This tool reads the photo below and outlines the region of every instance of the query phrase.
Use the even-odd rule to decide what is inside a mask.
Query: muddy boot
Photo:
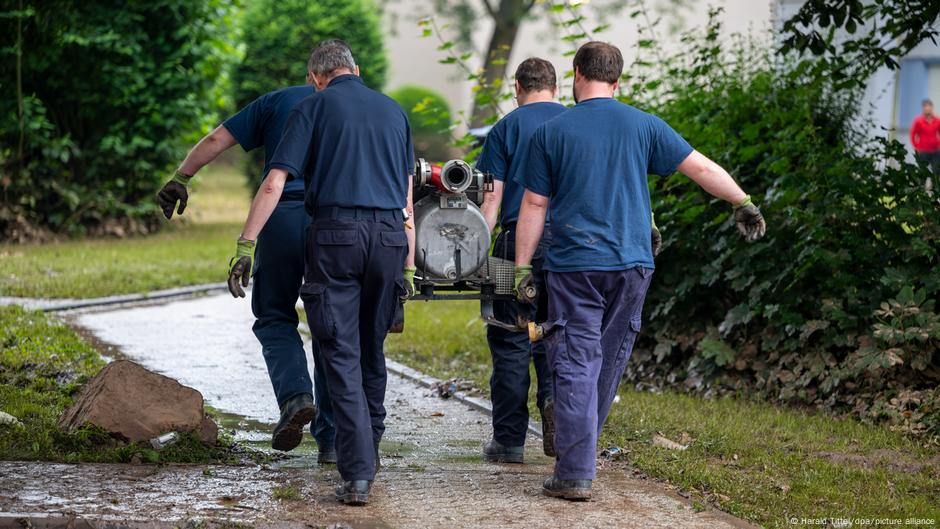
[[[524,446],[514,447],[506,447],[494,440],[490,440],[483,448],[483,457],[486,462],[495,463],[507,463],[522,464],[524,456]]]
[[[312,395],[304,393],[290,398],[281,408],[281,418],[274,430],[272,437],[272,447],[277,450],[284,451],[289,451],[297,447],[302,441],[304,428],[313,420],[316,415],[317,409],[314,403]]]
[[[541,411],[541,420],[543,439],[543,451],[546,456],[555,457],[556,454],[554,444],[555,429],[554,416],[554,403],[553,399],[546,399]]]
[[[337,460],[337,454],[334,446],[322,446],[318,448],[317,463],[321,465],[328,464],[336,464]]]
[[[571,501],[585,501],[591,499],[592,485],[592,480],[560,480],[553,476],[546,479],[543,484],[543,491],[545,495],[552,497],[561,498]]]
[[[337,487],[335,491],[337,500],[341,503],[348,505],[364,505],[368,503],[372,482],[365,480],[357,480],[353,481],[345,481],[342,485]]]

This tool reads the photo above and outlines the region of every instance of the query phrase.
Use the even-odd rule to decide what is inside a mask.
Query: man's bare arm
[[[409,219],[406,223],[406,228],[405,230],[408,242],[408,251],[405,264],[406,268],[415,268],[415,253],[416,239],[413,202],[413,186],[414,178],[409,174],[409,180],[406,207]]]
[[[733,205],[741,204],[747,197],[746,193],[742,190],[725,169],[699,152],[694,150],[678,167],[678,171],[692,179],[708,193]]]
[[[285,183],[289,175],[284,169],[273,168],[268,173],[261,185],[254,198],[242,232],[241,238],[253,241],[257,239],[258,235],[275,209],[281,197]]]
[[[530,264],[543,233],[549,198],[527,189],[523,197],[519,219],[517,223],[515,236],[516,266],[525,266]]]
[[[481,207],[481,211],[491,232],[494,230],[497,222],[499,208],[502,200],[504,189],[504,182],[500,180],[494,179],[493,181],[494,187],[493,192],[488,193],[484,193],[484,199]]]
[[[202,138],[198,143],[188,154],[177,170],[181,173],[191,176],[196,174],[199,170],[217,158],[221,153],[237,144],[236,138],[222,125],[220,125],[211,132]]]

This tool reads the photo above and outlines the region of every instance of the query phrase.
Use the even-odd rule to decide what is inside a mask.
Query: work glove
[[[652,227],[651,234],[652,250],[653,256],[656,257],[660,253],[662,245],[662,237],[661,233],[656,225],[654,216],[652,219]]]
[[[535,303],[538,295],[538,290],[534,278],[531,265],[515,265],[514,286],[517,298],[520,302],[530,304]]]
[[[167,181],[161,190],[157,193],[157,202],[167,220],[171,219],[174,210],[178,201],[179,203],[177,214],[182,215],[186,207],[188,200],[188,195],[187,186],[192,177],[177,171],[171,180]]]
[[[416,289],[414,283],[414,278],[416,271],[416,267],[405,267],[403,274],[405,285],[405,291],[400,298],[402,302],[416,295]]]
[[[233,297],[239,297],[244,298],[246,295],[242,287],[248,287],[251,272],[253,255],[256,242],[239,237],[237,243],[235,255],[230,260],[229,267],[228,288]],[[239,279],[241,283],[239,286]]]
[[[742,202],[734,206],[734,219],[739,231],[744,237],[747,242],[754,242],[764,236],[766,229],[765,221],[758,207],[752,201],[748,194]]]

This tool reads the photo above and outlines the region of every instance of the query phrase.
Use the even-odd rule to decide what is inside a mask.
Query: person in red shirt
[[[917,159],[929,165],[934,175],[940,175],[940,120],[934,115],[932,102],[928,98],[922,102],[923,113],[914,119],[910,131],[911,139]]]

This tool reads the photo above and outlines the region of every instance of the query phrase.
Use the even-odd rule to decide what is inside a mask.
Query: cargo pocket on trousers
[[[565,361],[568,357],[568,348],[566,328],[567,321],[564,319],[559,319],[554,321],[541,324],[544,335],[544,340],[547,357],[551,370],[555,371],[559,361]]]
[[[299,293],[304,306],[311,333],[317,341],[326,341],[336,338],[336,325],[329,302],[325,284],[304,282],[301,287]]]
[[[641,328],[641,317],[637,317],[630,320],[630,328],[626,334],[620,350],[620,355],[619,355],[624,363],[628,361]]]

